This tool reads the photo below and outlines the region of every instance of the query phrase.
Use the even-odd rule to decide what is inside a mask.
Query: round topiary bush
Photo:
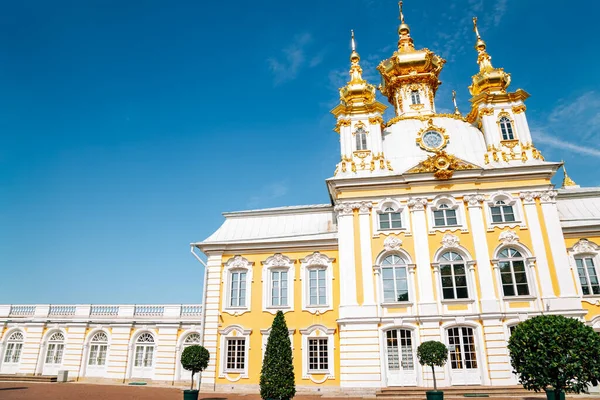
[[[210,357],[210,354],[208,350],[202,346],[198,345],[192,345],[184,349],[181,356],[181,364],[184,369],[192,372],[191,382],[191,386],[190,390],[193,390],[194,380],[194,375],[197,373],[202,371],[207,368]]]
[[[522,322],[516,326],[509,340],[508,347],[514,372],[518,374],[520,383],[528,390],[540,391],[552,387],[557,400],[561,391],[580,393],[591,383],[596,385],[600,376],[600,337],[593,329],[577,319],[569,318],[559,315],[541,315]]]
[[[434,391],[437,391],[437,386],[434,367],[437,366],[441,367],[445,365],[448,357],[448,351],[446,345],[438,341],[425,341],[417,349],[417,356],[421,365],[427,366],[431,366],[434,384]]]

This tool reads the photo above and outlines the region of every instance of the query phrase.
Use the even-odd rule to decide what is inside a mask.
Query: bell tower
[[[388,107],[376,100],[376,89],[374,85],[368,83],[362,76],[362,69],[359,63],[361,58],[356,50],[356,44],[353,30],[351,36],[351,43],[352,51],[350,57],[351,64],[349,73],[350,81],[339,90],[340,102],[331,112],[337,120],[334,130],[340,134],[340,144],[341,160],[338,164],[334,175],[343,177],[358,175],[362,176],[386,172],[392,169],[390,164],[383,155],[383,149],[382,130],[384,125],[383,112]]]
[[[398,48],[389,59],[382,61],[377,68],[382,78],[381,92],[395,108],[396,116],[410,116],[431,115],[435,114],[435,94],[440,84],[439,75],[446,61],[426,48],[416,51],[409,26],[405,21],[402,9],[402,0],[399,4],[400,12],[400,24],[398,30],[399,37]]]

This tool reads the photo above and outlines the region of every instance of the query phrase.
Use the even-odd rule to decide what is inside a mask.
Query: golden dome
[[[479,33],[477,26],[477,19],[475,16],[473,19],[474,28],[477,38],[475,48],[478,52],[478,56],[477,61],[481,71],[472,77],[472,84],[469,88],[471,94],[475,96],[483,92],[492,93],[505,93],[511,81],[510,74],[505,72],[502,68],[493,68],[491,61],[491,57],[486,50],[486,45]]]

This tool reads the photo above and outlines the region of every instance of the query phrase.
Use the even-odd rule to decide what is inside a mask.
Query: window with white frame
[[[271,292],[271,306],[276,307],[282,306],[287,307],[288,305],[288,270],[275,269],[277,270],[271,270]]]
[[[308,369],[309,373],[325,373],[329,371],[329,361],[328,342],[328,338],[308,338]]]
[[[308,270],[309,279],[309,299],[308,306],[319,306],[327,304],[327,273],[326,268],[322,267],[315,267]]]
[[[449,204],[445,203],[442,203],[437,206],[437,209],[433,211],[434,223],[435,227],[454,226],[458,224],[457,213],[456,215],[456,210],[451,208]]]
[[[136,341],[134,360],[134,367],[152,367],[153,363],[155,348],[155,343],[154,336],[147,332],[140,334]]]
[[[412,104],[421,104],[420,94],[418,90],[412,90],[411,93],[411,100]]]
[[[514,209],[512,205],[508,204],[503,200],[496,200],[490,208],[491,216],[493,223],[501,223],[512,222],[516,221]]]
[[[16,331],[10,335],[8,339],[6,344],[6,348],[4,356],[4,363],[10,363],[14,364],[19,363],[23,346],[24,336],[21,331]]]
[[[391,207],[386,207],[381,214],[379,212],[379,229],[383,230],[394,229],[401,229],[402,227],[401,212]]]
[[[408,280],[407,265],[404,259],[395,254],[391,254],[383,259],[381,263],[381,274],[383,286],[384,302],[388,303],[409,301]]]
[[[498,121],[500,128],[502,136],[502,140],[514,140],[515,138],[513,131],[512,121],[507,117],[503,116]]]
[[[246,338],[226,338],[226,347],[227,351],[226,358],[226,371],[231,372],[241,372],[245,371],[246,365]]]
[[[64,343],[65,339],[63,334],[60,332],[55,332],[50,338],[48,342],[46,355],[45,362],[47,364],[61,364],[63,356],[64,348]]]
[[[356,147],[356,151],[367,150],[367,133],[364,128],[364,127],[360,126],[355,132]]]
[[[452,299],[465,299],[469,298],[467,278],[467,270],[465,261],[461,255],[453,251],[448,251],[440,256],[440,267],[439,265],[443,298],[447,300]]]
[[[509,247],[502,249],[499,253],[499,263],[500,275],[504,296],[528,296],[530,293],[526,269],[525,260],[519,251],[513,248]]]
[[[90,347],[88,361],[88,365],[93,366],[104,366],[106,363],[106,359],[108,348],[108,338],[105,332],[97,332],[92,338],[90,343]]]
[[[230,271],[230,280],[231,284],[230,289],[230,307],[246,307],[246,271]]]
[[[600,295],[600,285],[596,267],[594,257],[590,255],[579,255],[575,257],[578,274],[583,295]]]
[[[323,313],[333,309],[332,295],[333,267],[332,263],[334,260],[319,252],[315,252],[300,260],[301,264],[301,269],[300,278],[302,282],[302,309],[314,314],[319,313]],[[294,300],[290,298],[289,301]]]

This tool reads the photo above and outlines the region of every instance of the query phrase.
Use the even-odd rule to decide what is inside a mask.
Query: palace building
[[[437,374],[440,386],[465,385],[505,386],[518,384],[508,360],[507,341],[515,324],[539,314],[559,314],[582,319],[600,332],[600,188],[580,188],[565,174],[561,189],[550,182],[563,163],[546,160],[532,141],[525,105],[528,92],[510,88],[511,75],[494,65],[474,20],[476,58],[471,85],[471,110],[463,115],[455,105],[454,113],[437,114],[435,97],[445,60],[426,48],[416,46],[401,11],[398,48],[377,67],[383,81],[379,89],[389,104],[378,102],[374,85],[365,81],[353,35],[349,80],[340,90],[340,102],[332,111],[340,144],[340,159],[331,178],[326,181],[331,203],[224,213],[224,224],[207,239],[192,244],[192,251],[207,255],[203,306],[184,306],[54,306],[0,306],[0,373],[53,374],[62,367],[77,377],[126,381],[143,379],[172,383],[184,380],[177,360],[184,345],[200,342],[212,353],[209,367],[202,375],[202,390],[257,391],[263,354],[275,312],[284,311],[293,350],[297,389],[317,391],[375,390],[395,386],[432,387],[432,373],[418,364],[415,348],[424,341],[437,340],[449,345],[449,361]],[[386,122],[382,115],[391,106],[396,115]]]

